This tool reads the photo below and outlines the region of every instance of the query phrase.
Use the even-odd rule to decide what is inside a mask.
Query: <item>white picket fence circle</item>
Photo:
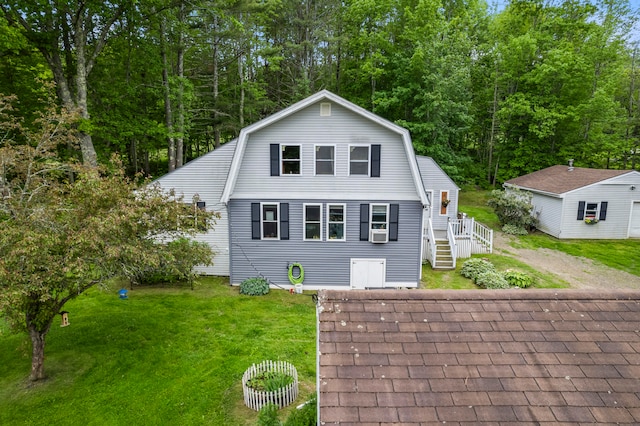
[[[271,361],[267,360],[258,364],[254,364],[245,371],[242,378],[242,382],[245,405],[254,410],[259,411],[265,404],[272,403],[282,408],[292,403],[298,397],[298,377],[296,368],[290,363],[282,361]],[[293,382],[284,387],[272,392],[259,391],[247,386],[248,381],[267,372],[272,372],[281,373],[293,377]]]

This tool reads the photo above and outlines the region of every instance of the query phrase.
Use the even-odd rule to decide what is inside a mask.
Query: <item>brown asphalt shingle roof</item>
[[[587,424],[591,423],[640,424],[640,292],[600,292],[536,290],[459,291],[412,290],[324,291],[319,292],[319,407],[321,424],[364,425],[490,424],[495,425]]]
[[[631,172],[630,170],[621,170],[595,169],[574,167],[571,171],[567,165],[556,165],[535,172],[506,181],[506,184],[516,185],[523,188],[546,192],[554,194],[561,194]]]

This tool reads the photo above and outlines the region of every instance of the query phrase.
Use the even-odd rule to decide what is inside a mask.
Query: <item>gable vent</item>
[[[320,116],[331,116],[331,103],[321,103],[320,106]]]

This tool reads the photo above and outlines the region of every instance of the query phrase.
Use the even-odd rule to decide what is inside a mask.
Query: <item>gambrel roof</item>
[[[382,290],[320,291],[318,312],[318,381],[320,420],[323,424],[360,425],[402,424],[406,425],[445,424],[503,425],[510,424],[640,424],[640,291],[536,290]]]
[[[626,170],[594,169],[589,168],[571,167],[564,165],[556,165],[538,171],[509,180],[505,182],[505,186],[515,186],[523,189],[557,195],[563,194],[584,187],[605,181],[609,179],[628,174],[638,174],[638,171]]]
[[[409,132],[403,128],[326,90],[322,90],[291,106],[242,129],[238,138],[237,148],[233,158],[225,187],[221,197],[221,202],[228,203],[234,189],[243,159],[244,154],[250,135],[255,132],[273,124],[302,110],[318,102],[327,101],[335,103],[375,123],[399,135],[402,140],[415,187],[416,193],[423,205],[428,205],[428,201],[419,172]]]

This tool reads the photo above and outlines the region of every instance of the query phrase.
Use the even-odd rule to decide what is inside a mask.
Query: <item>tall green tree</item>
[[[28,42],[41,53],[53,74],[59,99],[68,110],[77,111],[85,123],[80,134],[80,147],[84,164],[97,165],[97,154],[92,140],[89,122],[90,116],[88,102],[88,77],[91,73],[99,55],[114,33],[114,26],[130,5],[130,2],[113,3],[93,0],[79,2],[71,0],[53,3],[34,0],[6,1],[1,7],[7,22],[20,28]]]

